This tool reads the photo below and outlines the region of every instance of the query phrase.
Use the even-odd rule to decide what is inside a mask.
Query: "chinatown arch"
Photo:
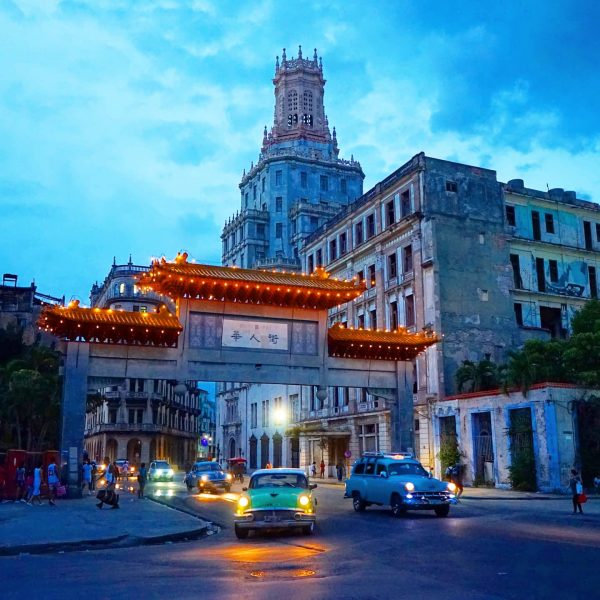
[[[87,395],[100,388],[123,383],[126,378],[170,380],[183,384],[189,381],[205,381],[316,386],[318,399],[325,401],[328,386],[366,388],[370,393],[387,399],[391,405],[391,438],[394,449],[406,451],[412,444],[413,394],[413,358],[438,341],[433,332],[410,333],[402,327],[395,331],[351,329],[338,325],[328,328],[328,309],[357,299],[367,288],[358,280],[345,281],[331,278],[322,268],[310,275],[188,263],[185,252],[171,262],[164,260],[154,261],[149,270],[138,278],[138,287],[169,297],[175,302],[176,311],[173,315],[165,308],[157,313],[128,312],[119,310],[79,307],[78,302],[44,308],[38,323],[41,328],[59,338],[64,363],[61,435],[62,463],[68,463],[70,489],[79,490],[79,469],[82,459]]]

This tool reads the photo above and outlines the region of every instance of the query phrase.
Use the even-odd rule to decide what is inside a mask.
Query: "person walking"
[[[91,488],[92,492],[94,492],[96,487],[97,471],[98,471],[97,467],[97,463],[95,460],[91,465]]]
[[[142,461],[139,471],[138,478],[137,476],[138,482],[138,498],[143,499],[144,497],[144,491],[147,479],[147,471],[146,464]]]
[[[21,463],[19,467],[16,470],[16,501],[26,502],[26,496],[27,490],[25,481],[26,477],[26,471],[24,463]]]
[[[35,467],[33,475],[33,484],[31,496],[27,504],[33,505],[35,499],[37,501],[37,505],[42,505],[40,496],[41,494],[40,490],[43,478],[42,472],[42,466],[40,462],[37,467]]]
[[[88,492],[88,496],[92,494],[92,466],[89,460],[86,460],[82,467],[82,476],[83,480],[82,489],[82,494],[87,484]]]
[[[313,461],[313,462],[310,467],[310,476],[312,477],[316,477],[317,470],[316,461]]]
[[[338,462],[336,465],[336,469],[337,479],[340,483],[341,482],[343,478],[343,468],[341,464],[341,463]]]
[[[451,480],[456,486],[456,495],[457,501],[462,494],[464,490],[463,481],[463,471],[462,466],[459,462],[452,466],[451,476]]]
[[[581,477],[576,469],[571,469],[571,476],[569,482],[569,487],[572,494],[573,514],[577,514],[578,511],[580,515],[583,514],[582,506],[580,500],[580,495],[583,494],[583,489]]]
[[[326,466],[324,461],[322,458],[320,465],[320,478],[324,478],[325,474],[325,466]]]
[[[60,483],[57,465],[53,459],[47,467],[47,479],[48,489],[49,505],[55,506],[56,489]]]

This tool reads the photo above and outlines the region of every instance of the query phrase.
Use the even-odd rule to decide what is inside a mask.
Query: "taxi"
[[[313,534],[316,520],[315,514],[317,502],[312,493],[317,484],[310,484],[303,470],[288,468],[259,469],[252,474],[248,486],[239,497],[234,518],[234,528],[237,538],[246,539],[250,531],[264,529],[287,529],[300,528],[305,535]]]
[[[378,452],[367,452],[354,464],[351,475],[346,482],[345,498],[352,498],[354,511],[361,512],[371,505],[390,506],[394,517],[404,516],[410,510],[432,510],[438,517],[447,517],[451,504],[456,504],[455,484],[441,481],[430,476],[420,463],[409,454],[404,453],[386,454]]]

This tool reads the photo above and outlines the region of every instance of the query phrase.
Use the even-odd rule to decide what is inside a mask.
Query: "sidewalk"
[[[79,550],[90,548],[134,546],[197,538],[207,533],[210,528],[210,523],[146,499],[140,500],[128,491],[120,494],[120,508],[116,511],[107,506],[100,510],[95,506],[97,501],[93,495],[75,500],[57,500],[54,507],[45,502],[42,506],[31,506],[18,502],[5,502],[0,505],[0,556],[24,553],[44,553]]]

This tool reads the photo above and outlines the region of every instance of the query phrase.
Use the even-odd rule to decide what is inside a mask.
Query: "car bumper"
[[[291,519],[288,515],[280,518],[276,515],[256,519],[254,514],[234,515],[234,521],[236,526],[241,529],[283,529],[300,527],[310,525],[316,523],[316,515],[297,511]]]
[[[456,497],[452,497],[445,499],[412,498],[411,498],[402,497],[402,506],[407,509],[414,510],[434,510],[435,508],[457,504]]]
[[[227,481],[219,481],[215,482],[209,481],[207,482],[198,482],[197,486],[200,491],[206,490],[227,491],[231,488],[231,482]]]

